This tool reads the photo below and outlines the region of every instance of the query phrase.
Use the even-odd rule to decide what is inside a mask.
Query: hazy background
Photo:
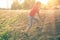
[[[54,6],[59,6],[60,4],[60,0],[41,0],[43,1],[39,0],[0,0],[0,9],[28,9],[32,8],[33,5],[38,1],[40,1],[41,5],[40,8],[44,8],[45,7],[50,8]]]

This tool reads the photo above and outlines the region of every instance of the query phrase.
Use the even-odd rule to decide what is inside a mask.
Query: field
[[[40,19],[37,15],[35,16],[39,21],[39,23],[36,23],[34,20],[33,25],[28,34],[28,36],[26,32],[25,34],[24,30],[28,27],[29,27],[28,21],[29,23],[29,16],[28,18],[29,14],[29,10],[0,10],[0,40],[45,40],[45,38],[44,37],[46,36],[43,37],[41,36],[45,35],[43,32],[46,32],[44,31],[48,30],[49,26],[47,27],[46,23],[47,24],[49,25],[49,23],[53,25],[49,27],[51,27],[49,30],[51,30],[52,33],[55,33],[54,29],[55,25],[54,27],[55,23],[55,17],[58,15],[54,14],[56,12],[52,10],[47,10],[49,11],[45,10],[41,11],[40,15]],[[57,20],[60,20],[59,17],[57,17],[58,19]],[[60,15],[59,12],[58,14]],[[39,26],[38,27],[38,25],[39,25]],[[47,28],[48,29],[46,29],[46,28]],[[49,32],[50,32],[51,31],[49,31]],[[60,22],[60,21],[59,21],[59,22]]]

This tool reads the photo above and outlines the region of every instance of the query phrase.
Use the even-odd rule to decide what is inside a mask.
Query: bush
[[[0,40],[9,40],[9,39],[11,36],[10,31],[6,31],[0,34]]]

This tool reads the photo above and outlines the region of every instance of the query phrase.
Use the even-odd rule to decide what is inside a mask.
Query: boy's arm
[[[40,15],[38,10],[37,14],[40,19]]]

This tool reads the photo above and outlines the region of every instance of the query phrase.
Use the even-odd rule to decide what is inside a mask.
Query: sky
[[[11,8],[12,0],[0,0],[0,8]]]
[[[11,8],[11,4],[13,3],[13,0],[0,0],[0,8],[8,8],[6,9]],[[39,1],[44,4],[47,4],[48,1],[46,0],[36,0],[36,2]],[[24,0],[18,0],[20,4],[24,2]]]
[[[11,4],[13,3],[13,0],[0,0],[0,8],[7,8],[5,9],[11,8]],[[18,3],[23,3],[25,1],[23,0],[17,0],[20,2]]]

